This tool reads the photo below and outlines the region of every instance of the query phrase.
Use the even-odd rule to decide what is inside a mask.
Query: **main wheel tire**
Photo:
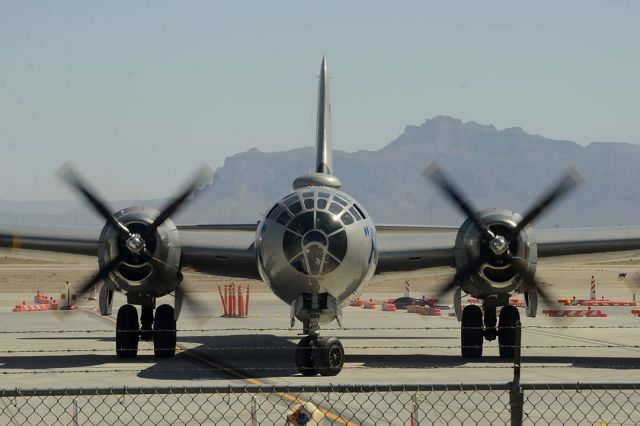
[[[117,314],[116,333],[116,353],[118,358],[133,358],[137,356],[139,336],[139,332],[138,315],[136,307],[129,304],[127,304],[120,307]]]
[[[152,340],[153,336],[153,305],[144,305],[141,307],[140,324],[140,340],[147,341]]]
[[[462,316],[461,339],[461,353],[464,358],[482,358],[484,334],[482,327],[483,323],[482,316],[482,311],[480,307],[476,305],[468,305],[463,309]]]
[[[518,320],[520,319],[519,312],[516,307],[508,305],[501,308],[498,327],[499,357],[505,359],[513,359],[515,350],[515,327]]]
[[[154,332],[153,338],[154,342],[154,353],[156,357],[169,358],[174,356],[177,338],[176,326],[176,322],[174,318],[174,308],[168,304],[163,304],[156,309],[154,322],[153,326]]]
[[[339,339],[335,337],[320,337],[318,340],[318,345],[316,349],[316,355],[315,359],[316,363],[316,370],[323,376],[335,376],[342,370],[344,363],[344,349]]]
[[[313,376],[317,374],[314,364],[314,360],[315,356],[314,351],[315,347],[311,336],[304,336],[299,342],[296,348],[295,355],[295,361],[298,371],[304,376]]]

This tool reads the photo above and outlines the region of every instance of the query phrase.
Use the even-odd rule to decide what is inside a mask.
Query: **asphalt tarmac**
[[[155,359],[152,342],[141,342],[138,357],[129,361],[115,357],[115,322],[113,317],[100,317],[95,301],[81,301],[79,310],[64,312],[10,312],[14,304],[33,299],[33,292],[0,292],[0,389],[60,388],[200,386],[266,384],[370,384],[507,383],[513,379],[513,364],[498,357],[497,341],[485,342],[483,359],[471,360],[460,358],[460,324],[444,310],[441,318],[404,312],[387,312],[351,307],[344,308],[344,329],[339,329],[334,323],[323,328],[322,335],[339,337],[346,349],[345,369],[336,377],[302,377],[295,368],[294,353],[301,324],[289,330],[289,307],[263,288],[251,293],[249,318],[223,318],[217,288],[194,294],[210,308],[205,314],[184,310],[179,322],[177,354],[173,359]],[[605,318],[548,318],[540,312],[536,318],[527,318],[519,308],[523,325],[522,344],[522,383],[592,382],[640,382],[640,318],[631,314],[632,307],[597,307],[609,315]],[[541,267],[539,275],[557,298],[573,297],[588,298],[591,274],[596,277],[599,297],[620,300],[633,300],[639,267],[632,261],[583,256],[555,260]],[[378,279],[362,297],[379,302],[402,295],[403,289],[389,291],[391,280]],[[415,285],[414,296],[428,295],[429,285]],[[394,284],[407,279],[421,282],[415,273],[402,278],[394,277]],[[113,313],[125,300],[123,296],[116,294]],[[38,280],[33,264],[25,264]],[[619,272],[627,272],[627,278],[618,280]],[[83,271],[91,269],[83,264],[77,268]],[[171,297],[157,303],[172,303]],[[6,273],[0,266],[0,278]],[[14,265],[11,274],[20,268]]]

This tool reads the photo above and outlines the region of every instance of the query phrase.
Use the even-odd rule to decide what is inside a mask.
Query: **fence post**
[[[256,396],[255,393],[252,397],[250,408],[250,426],[259,426],[259,424],[257,418]]]
[[[417,399],[415,395],[412,395],[411,399],[410,412],[410,426],[419,426],[420,422],[418,407]]]
[[[80,425],[79,420],[79,409],[78,405],[77,398],[74,398],[73,401],[73,413],[72,422],[73,426],[78,426]]]
[[[509,394],[511,411],[511,426],[521,426],[523,419],[524,394],[520,384],[521,352],[521,322],[517,321],[515,326],[514,333],[514,373],[513,380],[510,384],[510,390]]]

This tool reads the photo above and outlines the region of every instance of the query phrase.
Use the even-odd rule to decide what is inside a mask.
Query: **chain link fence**
[[[0,395],[0,425],[274,425],[321,424],[351,425],[488,424],[513,424],[513,410],[521,410],[523,424],[640,424],[640,383],[509,384],[313,386],[261,386],[128,388],[1,390]],[[517,402],[520,390],[524,396],[524,404],[520,407]]]

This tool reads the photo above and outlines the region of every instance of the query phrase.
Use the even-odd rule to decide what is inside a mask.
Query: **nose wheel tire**
[[[169,358],[174,356],[177,338],[176,323],[174,316],[174,308],[169,305],[165,304],[160,306],[156,309],[153,327],[154,331],[153,335],[154,347],[154,353],[156,357]]]
[[[120,307],[117,314],[116,331],[116,353],[118,358],[133,358],[137,356],[139,337],[139,332],[138,315],[136,307],[129,304],[127,304]]]
[[[316,370],[323,376],[336,376],[342,369],[344,362],[344,350],[340,340],[335,337],[319,337],[316,349]]]
[[[304,376],[313,376],[317,374],[324,376],[335,376],[342,370],[344,363],[344,349],[339,339],[332,337],[318,337],[314,339],[312,336],[306,336],[300,340],[296,349],[295,358],[296,366],[299,372]]]
[[[516,307],[508,305],[503,307],[500,312],[498,328],[499,357],[505,359],[513,359],[515,350],[514,346],[515,344],[515,327],[517,322],[520,318],[519,312]]]
[[[468,305],[463,310],[462,315],[461,338],[461,350],[463,358],[481,358],[482,356],[484,335],[483,326],[482,309],[476,305]]]
[[[317,374],[314,363],[315,359],[315,347],[311,336],[305,336],[298,343],[295,353],[295,361],[298,371],[304,376],[313,376]]]

